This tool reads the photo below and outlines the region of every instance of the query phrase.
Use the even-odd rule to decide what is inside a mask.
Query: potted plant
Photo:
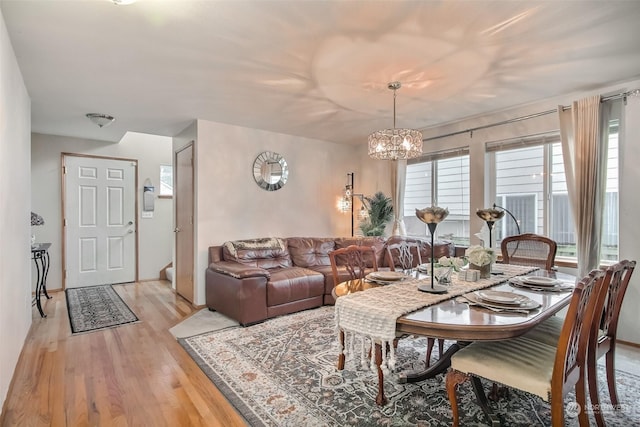
[[[383,236],[386,225],[393,218],[393,212],[392,199],[386,196],[381,192],[377,192],[371,197],[364,197],[364,202],[369,217],[360,222],[359,227],[364,236]]]

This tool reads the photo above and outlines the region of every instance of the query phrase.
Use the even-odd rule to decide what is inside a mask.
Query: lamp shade
[[[423,137],[421,132],[417,130],[407,129],[395,129],[386,129],[374,132],[368,136],[368,153],[371,158],[386,160],[399,160],[415,158],[422,155]]]
[[[400,128],[396,128],[396,92],[401,86],[400,82],[395,81],[388,84],[388,89],[393,90],[394,95],[393,102],[393,128],[376,131],[370,134],[368,138],[368,153],[371,158],[383,160],[402,160],[414,158],[421,156],[423,144],[422,133],[417,130]]]

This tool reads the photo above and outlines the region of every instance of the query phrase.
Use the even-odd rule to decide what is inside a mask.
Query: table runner
[[[495,264],[492,271],[503,273],[473,282],[460,281],[453,276],[447,294],[433,294],[419,291],[417,287],[422,284],[430,285],[430,278],[408,280],[342,296],[335,301],[335,321],[337,330],[344,333],[346,346],[340,342],[339,353],[348,357],[354,353],[355,335],[362,335],[361,341],[360,358],[363,365],[367,363],[367,355],[375,343],[380,343],[383,349],[389,348],[389,358],[384,350],[381,368],[386,374],[395,367],[395,352],[392,344],[396,336],[396,321],[401,316],[425,307],[477,290],[493,286],[506,281],[512,277],[529,273],[537,269],[536,267],[501,264]],[[378,369],[372,356],[369,361],[372,371]]]

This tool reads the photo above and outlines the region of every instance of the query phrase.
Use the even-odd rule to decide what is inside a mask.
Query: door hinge
[[[67,174],[67,167],[65,166],[63,166],[63,174]]]

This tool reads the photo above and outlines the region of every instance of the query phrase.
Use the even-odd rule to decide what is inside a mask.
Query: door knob
[[[126,233],[130,234],[134,232],[134,231],[130,229],[126,231],[128,232]]]
[[[133,221],[130,221],[126,224],[130,226],[131,225],[133,225]]]
[[[180,230],[177,226],[174,230],[174,232],[179,232]]]

